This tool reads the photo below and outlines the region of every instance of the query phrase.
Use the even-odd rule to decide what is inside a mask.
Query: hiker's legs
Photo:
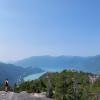
[[[5,86],[5,90],[7,93],[8,89],[8,88],[9,87]]]

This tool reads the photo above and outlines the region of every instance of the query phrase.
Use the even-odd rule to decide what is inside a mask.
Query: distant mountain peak
[[[32,66],[36,68],[38,67],[43,69],[47,71],[59,71],[65,69],[70,69],[74,68],[73,69],[85,71],[90,72],[99,73],[100,71],[100,55],[86,57],[76,56],[67,56],[63,55],[59,56],[53,56],[45,55],[43,56],[34,56],[18,61],[14,63],[16,65],[26,67]]]

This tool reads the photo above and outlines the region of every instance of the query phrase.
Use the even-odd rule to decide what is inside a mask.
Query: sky
[[[100,0],[0,0],[0,61],[5,61],[16,60],[32,56],[41,55],[51,55],[56,56],[63,55],[84,56],[91,56],[100,54],[100,4]]]

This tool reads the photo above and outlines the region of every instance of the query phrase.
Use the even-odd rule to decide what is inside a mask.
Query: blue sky
[[[16,60],[19,59],[25,58],[30,56],[39,55],[65,55],[90,56],[100,54],[100,4],[100,0],[0,0],[0,61]]]

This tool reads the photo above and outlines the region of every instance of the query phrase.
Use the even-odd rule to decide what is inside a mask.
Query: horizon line
[[[4,61],[0,60],[0,62],[8,63],[13,62],[13,63],[19,61],[27,59],[34,57],[41,57],[45,56],[52,57],[59,57],[63,56],[68,57],[84,57],[82,58],[91,57],[100,56],[100,54],[95,54],[97,55],[86,55],[88,56],[84,55],[36,55],[25,57],[20,58],[16,59],[12,60],[14,59],[8,60],[2,60]]]

